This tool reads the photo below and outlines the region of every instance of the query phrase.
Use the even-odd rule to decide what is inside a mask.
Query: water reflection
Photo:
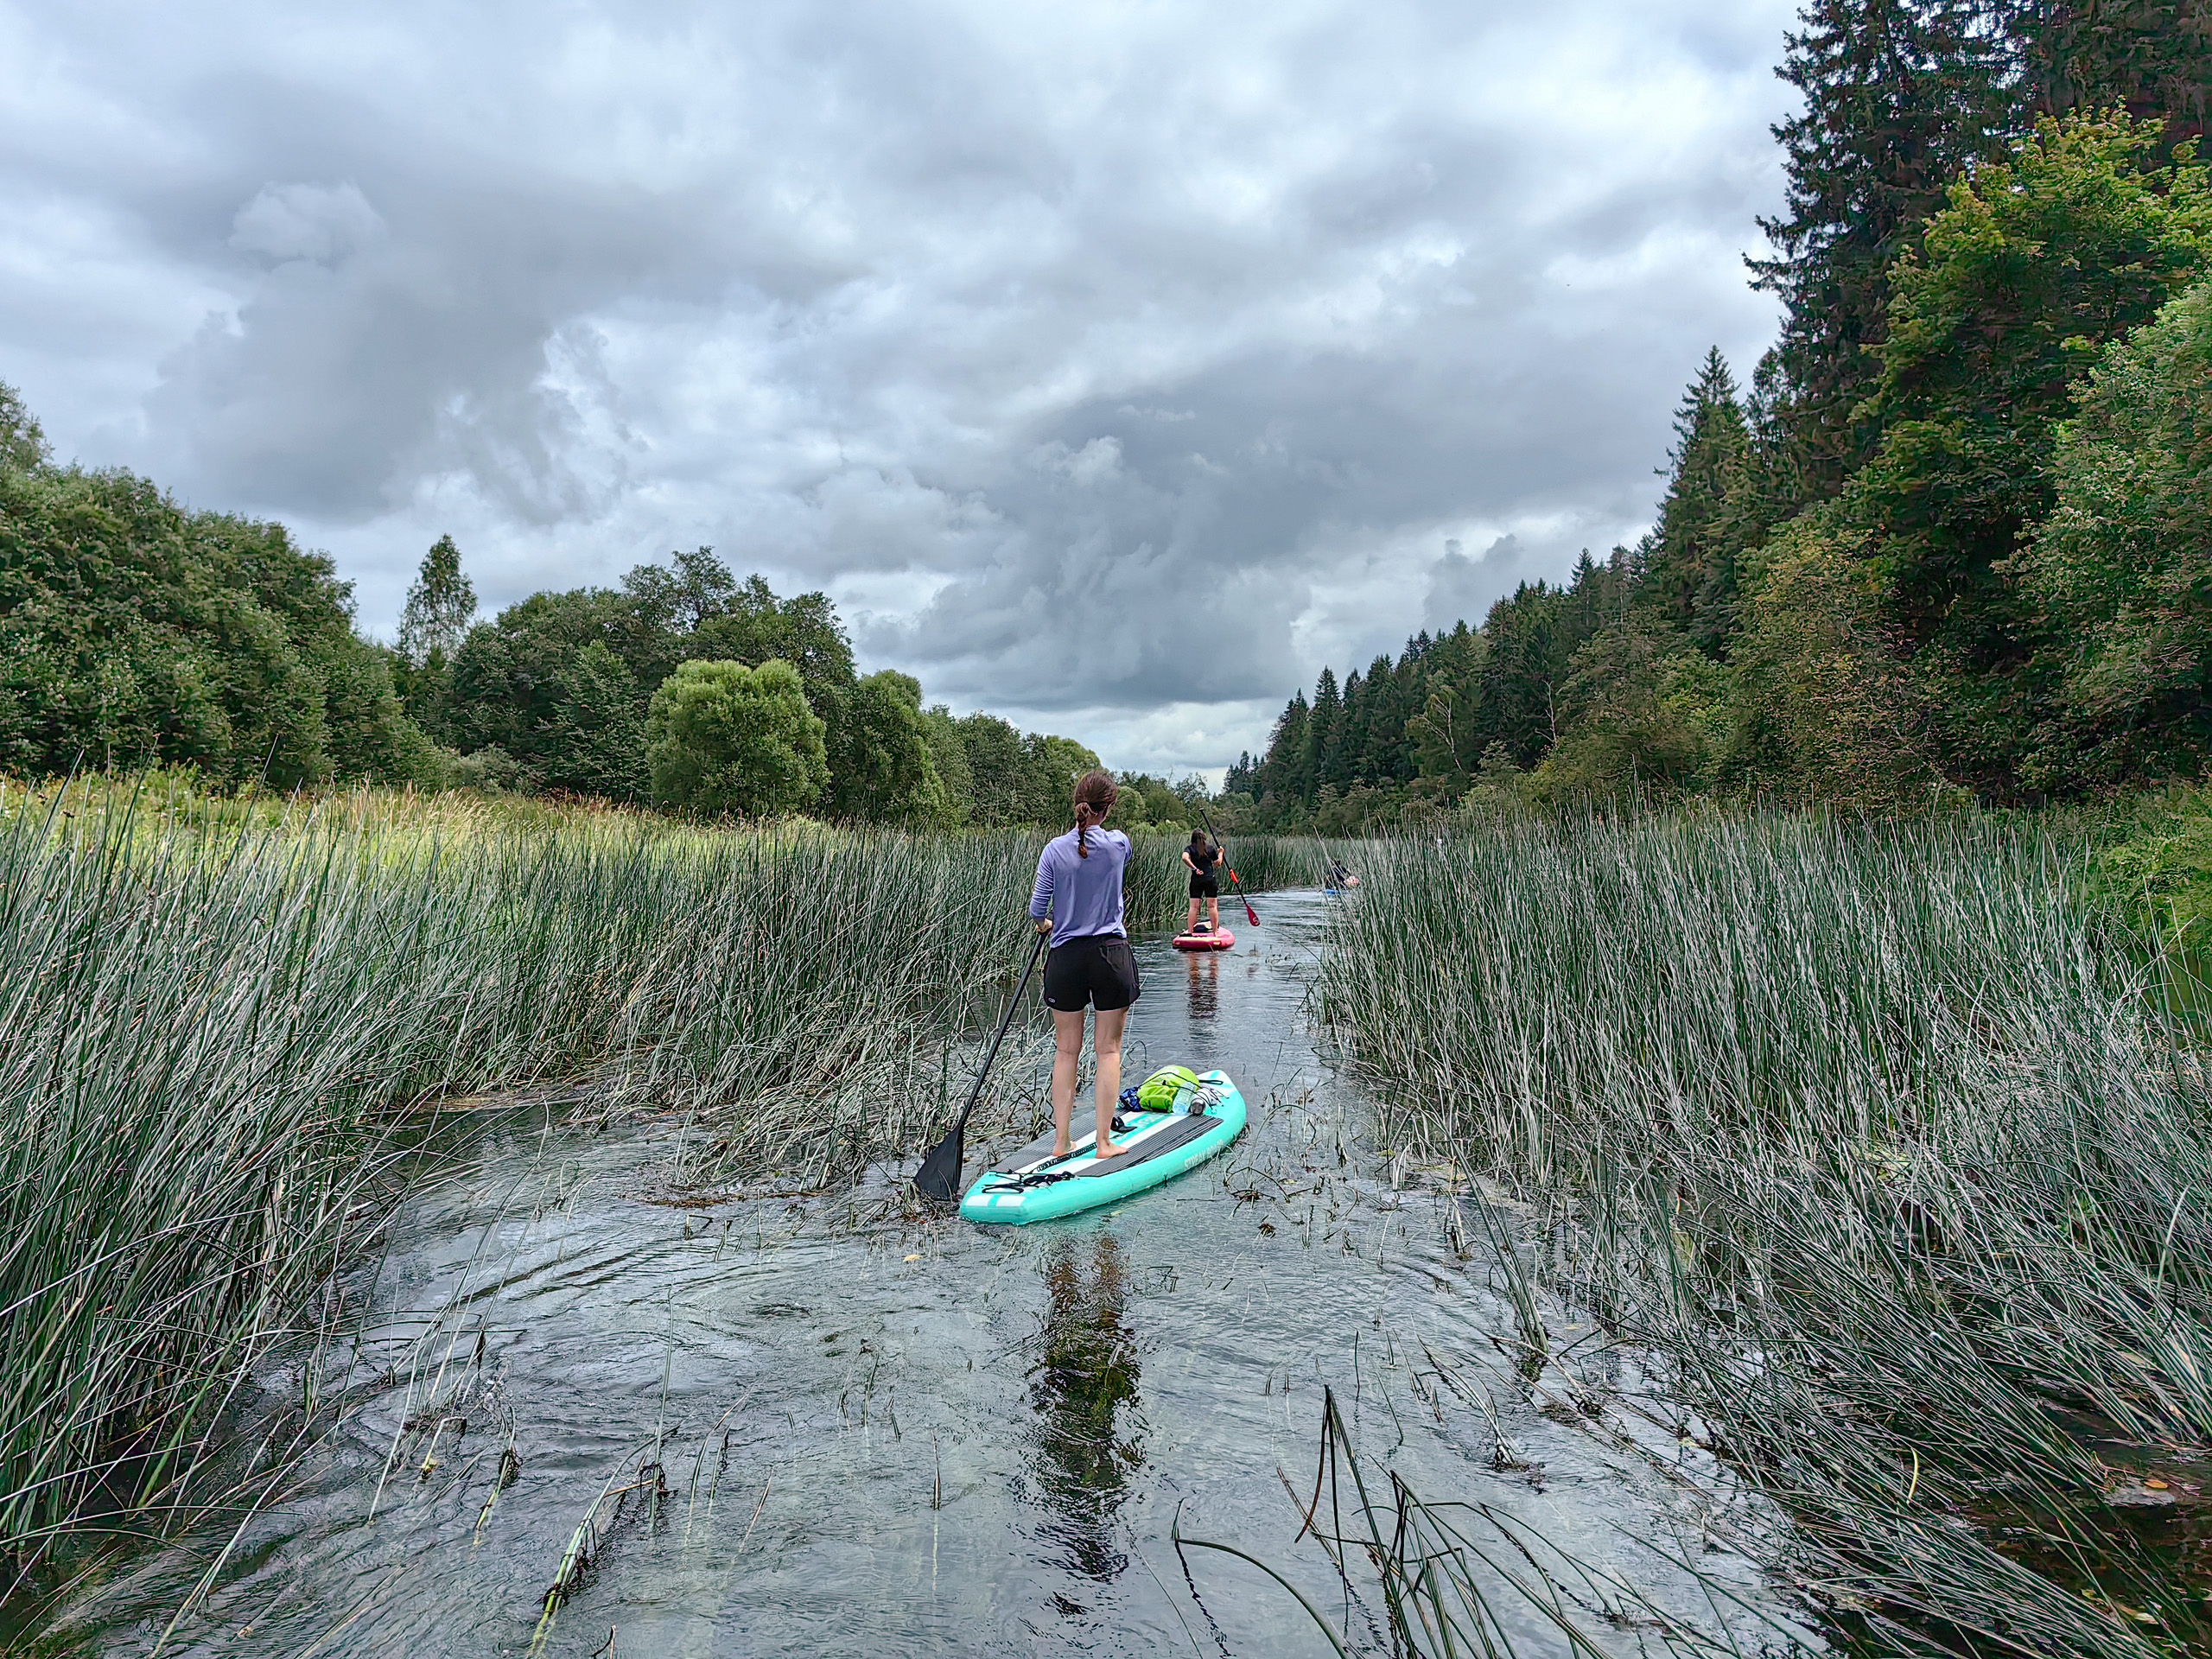
[[[1188,952],[1185,957],[1188,970],[1189,1017],[1194,1020],[1211,1020],[1218,1012],[1219,993],[1219,954],[1213,952]]]
[[[1135,1425],[1127,1439],[1121,1438],[1120,1408],[1137,1399],[1140,1372],[1136,1340],[1123,1318],[1128,1290],[1127,1265],[1118,1239],[1103,1230],[1086,1239],[1068,1236],[1052,1242],[1041,1268],[1048,1295],[1038,1338],[1039,1359],[1029,1373],[1032,1404],[1038,1418],[1032,1440],[1039,1501],[1050,1511],[1042,1533],[1065,1547],[1065,1570],[1102,1583],[1116,1578],[1127,1564],[1126,1554],[1116,1546],[1116,1515],[1143,1459]]]

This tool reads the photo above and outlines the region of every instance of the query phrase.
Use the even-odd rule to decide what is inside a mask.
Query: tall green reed
[[[2203,1056],[2182,1044],[2130,957],[2080,903],[2071,849],[2032,825],[1963,819],[1869,828],[1818,819],[1745,818],[1510,824],[1446,845],[1402,840],[1369,852],[1364,901],[1344,911],[1319,982],[1320,1009],[1384,1102],[1387,1133],[1484,1173],[1536,1204],[1552,1287],[1670,1357],[1683,1402],[1711,1427],[1713,1443],[1797,1516],[1793,1561],[1845,1630],[1885,1651],[2144,1654],[2208,1636],[2185,1559],[2198,1448],[2212,1443],[2212,1101]]]
[[[0,1367],[0,1548],[21,1560],[89,1515],[142,1513],[175,1497],[218,1417],[271,1340],[315,1324],[318,1287],[369,1239],[389,1206],[409,1107],[579,1078],[589,1111],[658,1111],[691,1128],[672,1179],[702,1180],[763,1171],[808,1187],[837,1179],[940,1131],[946,1046],[987,1016],[1019,965],[1038,837],[1020,834],[920,838],[801,825],[717,830],[623,813],[532,817],[375,794],[252,810],[166,786],[141,798],[105,786],[0,798],[0,1291],[10,1341]],[[1171,849],[1147,846],[1131,874],[1132,922],[1160,926],[1181,914],[1181,869]]]

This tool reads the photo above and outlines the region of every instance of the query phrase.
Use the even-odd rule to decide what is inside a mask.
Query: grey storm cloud
[[[1649,516],[1674,399],[1708,344],[1748,359],[1772,327],[1738,263],[1779,186],[1767,124],[1787,108],[1770,71],[1791,11],[1784,0],[1567,0],[1544,9],[1443,1],[1141,9],[924,3],[301,8],[0,3],[0,378],[19,384],[66,454],[144,470],[199,504],[284,517],[357,580],[365,623],[387,627],[422,548],[450,529],[489,601],[612,576],[671,547],[712,543],[732,564],[836,596],[867,663],[915,671],[932,696],[1052,719],[1124,764],[1217,764],[1263,738],[1268,713],[1327,660],[1342,669],[1637,531]]]
[[[1513,592],[1522,582],[1531,579],[1525,551],[1517,537],[1509,534],[1498,537],[1477,558],[1469,558],[1457,538],[1446,540],[1443,554],[1430,569],[1422,613],[1424,626],[1432,632],[1449,632],[1459,620],[1481,618],[1494,601]]]

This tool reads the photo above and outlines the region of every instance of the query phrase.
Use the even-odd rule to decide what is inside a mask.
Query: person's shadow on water
[[[1041,1269],[1048,1294],[1038,1338],[1038,1359],[1028,1373],[1036,1421],[1031,1443],[1040,1504],[1049,1511],[1041,1532],[1066,1548],[1065,1569],[1098,1582],[1110,1581],[1127,1566],[1127,1555],[1115,1545],[1116,1515],[1142,1456],[1135,1425],[1123,1439],[1120,1408],[1137,1400],[1140,1370],[1136,1338],[1122,1319],[1128,1294],[1128,1268],[1116,1236],[1103,1230],[1087,1237],[1064,1236],[1051,1243]]]

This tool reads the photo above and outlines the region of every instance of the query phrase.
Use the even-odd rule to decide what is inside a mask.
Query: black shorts
[[[1203,874],[1193,873],[1190,877],[1188,893],[1192,899],[1217,899],[1220,892],[1218,876],[1211,873]]]
[[[1087,1004],[1103,1012],[1128,1009],[1141,995],[1139,975],[1129,941],[1120,936],[1086,936],[1076,938],[1052,949],[1046,960],[1044,995],[1046,1005],[1060,1012],[1081,1011]]]

